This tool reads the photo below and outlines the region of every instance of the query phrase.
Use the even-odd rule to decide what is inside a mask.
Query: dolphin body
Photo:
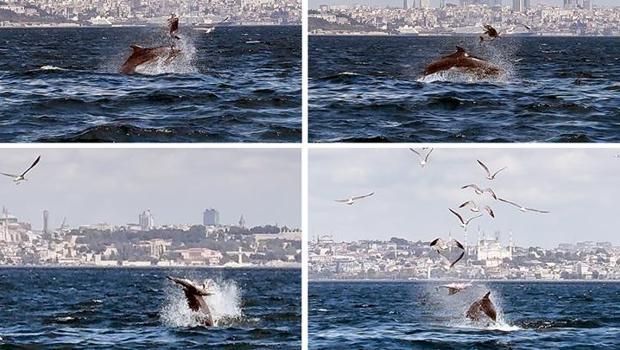
[[[214,326],[214,324],[210,310],[203,298],[203,296],[211,296],[213,293],[207,291],[205,287],[198,286],[190,280],[168,276],[167,277],[168,279],[182,286],[189,307],[192,311],[201,313],[203,324],[208,327]]]
[[[494,305],[490,299],[490,290],[479,300],[476,301],[471,305],[466,313],[466,317],[474,321],[480,321],[485,316],[496,322],[497,314]]]
[[[502,71],[501,69],[482,59],[468,54],[462,47],[457,46],[457,51],[451,55],[445,56],[427,66],[424,72],[425,76],[439,72],[446,71],[455,68],[463,72],[472,74],[483,77],[490,76],[498,76]]]
[[[135,45],[131,45],[132,53],[119,70],[120,73],[129,75],[136,73],[136,70],[139,66],[155,62],[160,59],[163,59],[165,64],[169,63],[181,53],[181,50],[171,46],[164,46],[149,48],[145,48]]]

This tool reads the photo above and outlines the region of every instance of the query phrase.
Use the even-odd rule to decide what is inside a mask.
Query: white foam
[[[175,47],[180,50],[180,54],[170,61],[168,63],[166,57],[162,57],[149,64],[144,64],[136,67],[136,72],[140,74],[149,75],[172,74],[188,74],[197,73],[198,71],[195,65],[197,51],[192,39],[189,37],[182,37],[181,40],[178,40]]]
[[[66,71],[67,69],[50,65],[46,65],[41,67],[38,69],[45,71]]]
[[[215,326],[222,326],[243,318],[241,306],[241,291],[234,281],[223,280],[225,281],[211,281],[209,289],[215,294],[205,297],[205,301],[210,309]],[[173,327],[191,327],[202,326],[201,317],[201,313],[192,311],[187,305],[187,301],[180,288],[175,286],[166,290],[167,301],[159,314],[164,324]]]

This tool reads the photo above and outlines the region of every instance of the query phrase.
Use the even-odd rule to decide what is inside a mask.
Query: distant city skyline
[[[609,241],[616,245],[620,243],[616,229],[620,224],[615,201],[620,195],[614,169],[620,169],[620,159],[614,157],[615,150],[575,149],[550,150],[546,149],[437,149],[432,153],[429,164],[424,168],[420,167],[414,154],[406,149],[314,150],[310,152],[309,199],[309,239],[321,235],[332,235],[335,241],[382,240],[398,237],[413,241],[447,237],[450,232],[454,238],[464,240],[464,233],[457,220],[448,210],[470,199],[481,199],[471,191],[461,190],[461,186],[472,183],[494,188],[499,196],[529,207],[551,211],[551,214],[523,213],[508,204],[486,200],[495,212],[496,220],[487,216],[472,221],[468,229],[468,242],[476,242],[478,227],[491,236],[499,230],[505,243],[511,231],[516,245],[525,247],[536,246],[551,248],[561,243],[573,243],[581,241]],[[483,169],[475,162],[480,159],[493,169],[509,166],[495,181],[485,180]],[[335,202],[334,199],[363,194],[375,192],[374,196],[350,206]],[[467,211],[459,210],[465,216],[475,215]]]
[[[149,209],[157,226],[164,224],[202,224],[205,208],[218,209],[223,224],[237,223],[242,214],[249,226],[271,224],[300,228],[301,222],[300,151],[291,149],[40,149],[6,149],[1,152],[0,172],[15,172],[32,162],[37,155],[42,154],[41,163],[28,174],[29,181],[16,186],[9,177],[0,179],[0,205],[5,207],[22,221],[30,222],[35,230],[43,229],[43,211],[49,211],[49,229],[59,227],[65,216],[70,226],[102,223],[121,225],[139,222],[139,216]]]
[[[309,8],[313,9],[317,8],[321,5],[350,5],[361,4],[368,5],[369,3],[373,6],[379,6],[402,7],[404,1],[400,0],[327,0],[309,0]],[[562,7],[564,0],[531,0],[531,5],[534,6],[541,4]],[[593,0],[593,6],[620,6],[617,0]],[[430,0],[430,7],[437,8],[440,4],[440,0]],[[446,0],[446,3],[458,4],[460,0]],[[512,4],[512,0],[503,0],[503,4],[507,6]]]

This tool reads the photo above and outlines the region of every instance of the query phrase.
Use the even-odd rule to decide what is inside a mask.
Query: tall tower
[[[244,228],[245,228],[246,221],[245,220],[243,214],[242,214],[239,220],[239,227]]]
[[[43,213],[43,233],[46,234],[48,233],[49,227],[49,212],[48,210],[44,210]]]
[[[407,10],[408,8],[408,0],[403,0],[403,9]]]

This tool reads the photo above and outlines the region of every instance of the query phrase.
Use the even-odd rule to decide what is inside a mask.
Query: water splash
[[[147,75],[174,74],[191,74],[199,72],[195,64],[197,55],[197,51],[192,38],[188,36],[184,36],[175,43],[175,48],[180,50],[180,54],[168,63],[166,57],[161,57],[149,64],[144,64],[136,68],[136,73]]]
[[[448,295],[445,290],[438,288],[438,286],[429,284],[426,288],[426,293],[432,301],[428,306],[430,316],[444,325],[448,327],[455,327],[467,329],[486,330],[511,331],[521,330],[521,328],[517,326],[509,324],[505,318],[503,312],[501,295],[495,292],[484,284],[476,284],[453,295]],[[490,320],[476,321],[472,321],[465,316],[471,304],[482,297],[487,291],[491,291],[490,297],[495,307],[497,314],[496,323]]]
[[[209,283],[209,288],[214,294],[205,298],[205,301],[210,309],[215,326],[224,326],[234,324],[238,321],[243,319],[243,313],[241,307],[241,290],[234,281],[224,280],[215,281],[207,279],[197,284]],[[202,316],[199,312],[192,311],[187,305],[187,301],[180,288],[174,286],[166,290],[166,302],[160,313],[161,320],[165,324],[172,327],[195,327],[203,325]]]

